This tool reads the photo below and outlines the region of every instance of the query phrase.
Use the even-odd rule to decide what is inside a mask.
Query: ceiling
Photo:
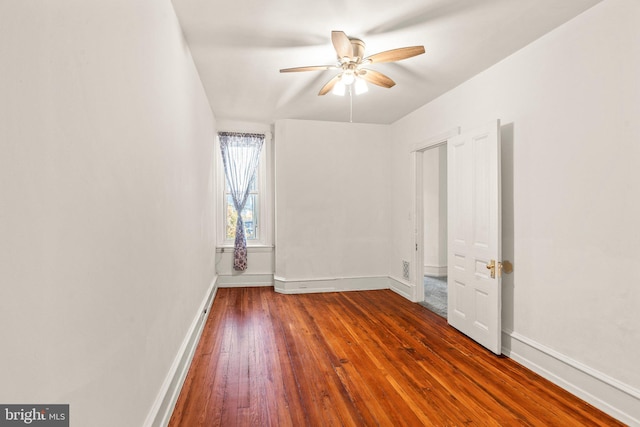
[[[370,85],[367,93],[352,97],[353,122],[389,124],[453,88],[592,6],[601,0],[268,0],[172,0],[215,116],[222,119],[267,123],[286,118],[337,121],[350,121],[350,96],[317,95],[319,89],[339,71],[334,70],[280,74],[279,69],[299,66],[334,64],[338,61],[330,39],[332,30],[341,30],[351,37],[361,38],[366,44],[365,55],[405,46],[425,45],[426,54],[393,63],[372,64],[368,67],[386,74],[397,83],[390,89]]]

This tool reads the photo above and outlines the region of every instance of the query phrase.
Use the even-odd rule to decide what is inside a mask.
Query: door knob
[[[501,263],[501,269],[503,273],[509,274],[513,272],[513,266],[511,262],[507,260],[506,260]]]
[[[496,268],[497,270],[498,277],[502,277],[502,272],[508,274],[513,272],[513,267],[510,261],[496,262],[495,260],[491,260],[485,267],[490,270],[490,274],[491,278],[495,278],[496,274]]]

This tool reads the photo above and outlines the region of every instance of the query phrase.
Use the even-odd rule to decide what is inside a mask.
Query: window
[[[257,169],[251,183],[248,198],[242,213],[242,218],[245,228],[245,235],[247,242],[258,240],[258,224],[260,217],[258,208],[260,195],[259,188],[259,173]],[[223,206],[224,204],[225,226],[225,241],[232,241],[235,239],[237,214],[230,192],[229,186],[225,178],[225,188]]]
[[[272,206],[271,197],[271,185],[272,179],[270,173],[271,158],[270,133],[264,131],[257,132],[265,135],[265,140],[255,174],[251,182],[249,194],[242,215],[245,228],[247,247],[263,247],[272,245],[272,235],[271,212]],[[217,160],[218,200],[218,246],[230,247],[234,245],[237,213],[230,195],[230,189],[226,179],[218,139],[216,151]]]

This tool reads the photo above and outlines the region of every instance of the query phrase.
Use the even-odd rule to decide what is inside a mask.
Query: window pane
[[[256,180],[257,173],[257,169],[253,176],[249,186],[249,192],[252,193],[257,192],[257,178]],[[229,193],[230,189],[228,181],[225,176],[225,193]]]
[[[245,228],[245,235],[247,240],[253,240],[257,239],[257,214],[258,210],[257,201],[257,195],[250,195],[247,200],[245,207],[242,212],[242,216]],[[227,194],[226,201],[226,239],[231,240],[235,239],[235,231],[237,218],[237,214],[231,196]]]

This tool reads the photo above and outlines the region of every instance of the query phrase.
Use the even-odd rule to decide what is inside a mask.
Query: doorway
[[[422,278],[424,291],[419,303],[442,317],[447,318],[448,283],[447,278],[447,144],[442,144],[422,150],[422,219],[423,225]]]
[[[448,320],[450,290],[448,286],[448,274],[449,244],[448,239],[449,191],[448,142],[460,134],[460,129],[457,127],[417,144],[411,152],[414,177],[413,185],[414,194],[412,206],[415,235],[412,275],[412,282],[414,286],[413,301],[428,307],[438,297],[444,302],[439,304],[439,314]],[[430,283],[436,285],[438,290],[429,287]],[[425,186],[429,188],[428,192],[425,191]],[[425,272],[428,276],[425,282]]]

